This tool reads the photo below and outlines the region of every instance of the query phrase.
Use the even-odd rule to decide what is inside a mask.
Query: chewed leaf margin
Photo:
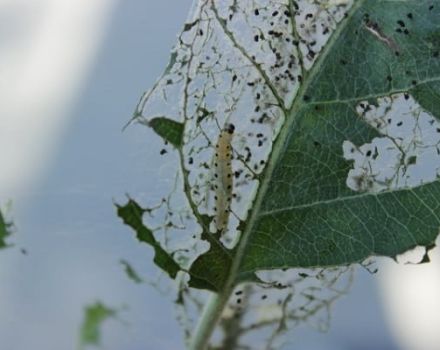
[[[116,204],[118,216],[122,219],[125,224],[133,229],[136,233],[136,238],[141,242],[150,245],[155,251],[154,261],[156,265],[166,272],[170,277],[174,279],[181,268],[169,253],[164,250],[155,238],[151,230],[143,224],[142,217],[146,210],[141,207],[136,201],[129,199],[125,205],[121,206]]]
[[[213,244],[209,252],[199,257],[201,264],[197,264],[197,268],[191,268],[188,272],[178,264],[170,253],[165,250],[155,238],[151,229],[144,225],[142,218],[147,209],[142,208],[136,201],[130,198],[125,205],[120,205],[116,204],[118,216],[122,219],[124,223],[135,231],[136,237],[140,242],[148,244],[153,248],[155,253],[154,262],[157,266],[165,272],[174,280],[179,272],[182,271],[187,272],[190,276],[189,285],[194,288],[203,289],[214,291],[219,291],[227,278],[227,273],[232,260],[229,252],[217,244]],[[203,235],[205,239],[209,239],[206,232]],[[207,259],[206,265],[202,262]],[[128,265],[124,263],[126,270]]]

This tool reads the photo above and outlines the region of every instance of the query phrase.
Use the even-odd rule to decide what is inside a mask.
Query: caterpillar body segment
[[[228,224],[230,212],[230,208],[233,192],[232,152],[231,144],[235,128],[233,124],[229,124],[221,131],[216,145],[214,161],[215,195],[215,226],[218,234],[223,233]]]

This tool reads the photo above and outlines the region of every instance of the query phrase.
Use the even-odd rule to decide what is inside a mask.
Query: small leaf
[[[85,309],[84,319],[81,326],[80,335],[80,349],[85,349],[86,346],[99,346],[101,342],[101,326],[107,319],[114,318],[117,314],[116,310],[108,307],[100,302],[97,302],[92,305],[87,306]]]
[[[4,217],[1,211],[0,212],[0,250],[9,246],[9,244],[7,244],[6,239],[12,234],[11,230],[12,226],[12,223],[7,222]]]
[[[168,142],[177,148],[181,146],[182,144],[184,127],[182,123],[169,119],[165,117],[155,117],[147,122],[147,125],[152,128],[155,132],[167,142]]]
[[[121,260],[120,262],[124,267],[125,272],[128,278],[132,280],[134,282],[138,284],[140,284],[144,282],[142,278],[139,275],[134,269],[131,265],[131,264],[124,260]]]
[[[118,216],[122,219],[124,223],[132,228],[136,232],[136,236],[139,241],[147,244],[153,247],[155,251],[154,261],[156,265],[168,273],[169,277],[175,278],[177,274],[180,270],[180,266],[175,261],[170,254],[166,252],[156,240],[151,230],[144,225],[142,219],[145,210],[138,205],[134,200],[130,199],[129,200],[126,205],[122,206],[117,205],[117,210]]]

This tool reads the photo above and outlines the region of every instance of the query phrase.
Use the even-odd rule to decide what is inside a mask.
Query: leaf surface
[[[342,144],[347,140],[358,146],[379,136],[378,131],[359,117],[355,107],[362,101],[370,101],[399,92],[412,94],[428,112],[437,117],[440,92],[440,61],[439,56],[440,6],[433,6],[427,1],[357,1],[346,18],[335,32],[315,64],[306,76],[275,144],[266,169],[262,175],[261,185],[249,218],[245,224],[241,240],[233,258],[237,280],[248,277],[258,270],[303,267],[323,267],[359,262],[372,255],[395,256],[419,245],[432,246],[438,234],[440,223],[440,185],[437,179],[427,184],[378,192],[355,191],[347,186],[347,177],[353,163],[344,157]],[[369,31],[366,25],[367,20],[378,24],[381,34],[396,43],[399,49],[398,54],[385,42]],[[212,281],[217,278],[207,272],[206,279]],[[192,268],[202,268],[197,261]],[[212,263],[220,258],[213,256]]]

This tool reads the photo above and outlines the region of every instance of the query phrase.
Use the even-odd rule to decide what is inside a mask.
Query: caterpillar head
[[[230,134],[233,134],[235,130],[235,128],[234,124],[230,123],[225,126],[225,130]]]

